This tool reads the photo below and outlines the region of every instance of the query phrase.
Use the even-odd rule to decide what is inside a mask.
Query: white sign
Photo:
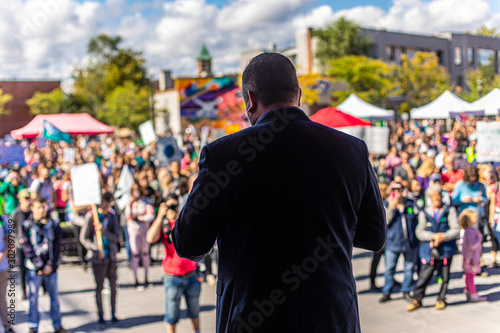
[[[139,125],[139,130],[142,140],[145,145],[147,145],[153,142],[157,141],[157,139],[152,122],[149,120]]]
[[[75,206],[81,206],[97,204],[95,205],[101,204],[101,192],[99,172],[96,163],[88,163],[85,164],[74,166],[70,169],[73,194],[73,199]]]
[[[63,160],[68,163],[72,163],[75,162],[76,158],[75,148],[65,148],[63,151]]]
[[[380,127],[376,126],[370,127],[362,127],[358,126],[356,127],[350,127],[338,128],[338,130],[350,135],[354,136],[363,140],[367,145],[369,152],[373,154],[387,154],[388,150],[389,138],[389,127]]]
[[[476,126],[477,140],[477,156],[476,158],[478,163],[487,162],[500,162],[500,122],[477,122]]]
[[[124,165],[122,169],[117,187],[114,195],[116,203],[119,209],[123,211],[125,209],[126,205],[130,199],[131,195],[130,194],[131,188],[134,182],[134,179],[127,165]]]
[[[172,161],[176,160],[180,162],[183,156],[183,155],[178,146],[177,142],[173,136],[172,136],[162,138],[156,142],[156,158],[160,167],[168,167]]]

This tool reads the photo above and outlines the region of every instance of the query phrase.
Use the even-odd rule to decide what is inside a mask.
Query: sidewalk
[[[434,309],[435,298],[440,285],[434,284],[429,287],[427,292],[428,296],[423,301],[424,307],[408,314],[405,310],[408,303],[402,299],[402,293],[393,294],[393,301],[382,304],[378,303],[381,294],[370,292],[368,275],[371,253],[354,249],[353,265],[358,287],[361,324],[363,333],[428,333],[439,332],[468,333],[475,330],[485,333],[500,333],[500,269],[486,269],[491,275],[487,277],[478,277],[476,281],[480,295],[488,296],[488,301],[480,303],[467,303],[463,293],[464,285],[461,270],[461,255],[456,255],[452,264],[452,279],[450,283],[448,300],[449,306],[440,312]],[[133,286],[133,273],[123,260],[119,266],[118,273],[120,288],[118,292],[118,314],[124,325],[120,328],[107,327],[103,332],[165,332],[163,321],[164,307],[164,291],[161,281],[161,266],[157,265],[150,268],[150,280],[154,284],[142,292],[137,292]],[[95,323],[97,319],[93,290],[94,286],[93,275],[90,269],[85,273],[78,265],[68,263],[61,266],[59,270],[59,283],[61,308],[63,315],[63,326],[75,332],[98,332]],[[202,289],[200,319],[203,333],[215,333],[215,288],[203,284]],[[42,317],[40,333],[53,332],[48,311],[50,307],[48,295],[42,295],[39,302]],[[28,331],[26,320],[27,301],[16,300],[16,331],[20,333]],[[189,319],[181,319],[177,333],[193,333]],[[104,294],[103,299],[105,306],[105,319],[109,320],[109,294]],[[382,286],[384,263],[382,258],[377,279],[377,285]],[[396,278],[402,282],[402,262],[399,262]],[[138,274],[142,281],[142,269]],[[186,310],[180,315],[185,318]],[[486,255],[487,264],[490,258]],[[184,302],[181,308],[185,309]]]

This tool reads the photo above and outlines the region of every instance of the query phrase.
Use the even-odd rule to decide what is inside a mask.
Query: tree
[[[470,69],[466,71],[465,76],[465,82],[468,89],[464,89],[458,93],[459,97],[469,102],[473,102],[482,96],[488,93],[495,88],[498,87],[500,88],[500,75],[495,75],[491,76],[487,71],[486,74],[481,65],[478,69]]]
[[[10,110],[6,109],[5,106],[8,102],[12,100],[12,95],[10,94],[3,93],[3,91],[4,90],[0,89],[0,116],[2,115],[6,115],[10,114]]]
[[[139,86],[131,81],[127,81],[122,85],[116,87],[106,98],[106,106],[102,111],[97,114],[97,117],[113,125],[137,128],[138,126],[149,118],[150,104],[150,93],[149,88]]]
[[[313,30],[313,36],[318,38],[317,50],[315,55],[324,69],[329,61],[335,59],[350,55],[367,55],[368,49],[368,37],[362,34],[361,27],[343,17],[322,29]]]
[[[136,101],[140,103],[144,100],[144,94],[147,90],[149,97],[149,82],[145,62],[141,53],[128,48],[120,48],[121,36],[110,36],[102,34],[89,41],[88,52],[90,60],[87,66],[75,69],[73,77],[75,81],[73,88],[74,92],[71,97],[73,105],[82,112],[86,112],[112,125],[129,126],[136,121],[126,122],[120,120],[126,107],[127,101]],[[138,117],[145,120],[141,104],[137,109],[139,113]],[[119,95],[127,99],[121,104],[115,98]],[[136,119],[130,115],[129,119]]]
[[[53,114],[67,112],[66,108],[69,104],[69,100],[60,87],[50,92],[44,93],[38,92],[30,99],[26,102],[30,109],[30,113],[34,115],[43,114]]]
[[[340,103],[352,93],[356,93],[359,97],[369,102],[377,105],[384,106],[387,99],[397,94],[397,86],[395,83],[395,67],[380,60],[373,59],[363,56],[350,56],[332,60],[328,64],[329,69],[328,74],[343,82],[347,85],[347,89],[343,91],[336,91],[333,96],[336,102]]]
[[[449,75],[444,67],[440,66],[438,58],[434,53],[426,52],[416,52],[414,58],[409,59],[407,55],[401,55],[402,64],[398,68],[398,80],[400,88],[400,92],[406,97],[406,101],[401,104],[400,108],[400,112],[406,112],[415,107],[419,107],[432,101],[445,91],[453,88]]]
[[[476,30],[474,34],[475,35],[483,36],[488,37],[500,37],[500,31],[495,27],[489,28],[484,24],[479,27]],[[468,30],[465,32],[468,34],[472,33]]]

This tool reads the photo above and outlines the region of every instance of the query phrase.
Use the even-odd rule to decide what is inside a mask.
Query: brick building
[[[9,115],[0,116],[0,138],[10,133],[10,131],[24,126],[32,120],[33,116],[29,113],[29,108],[26,102],[29,99],[37,92],[49,92],[60,87],[60,81],[0,81],[0,89],[6,94],[11,94],[13,99],[5,105],[6,109],[11,111]]]

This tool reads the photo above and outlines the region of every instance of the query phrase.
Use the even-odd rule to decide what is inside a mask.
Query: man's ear
[[[247,112],[249,113],[253,113],[255,110],[257,106],[257,99],[255,93],[251,92],[253,91],[248,90],[247,95],[248,93],[248,99]]]

